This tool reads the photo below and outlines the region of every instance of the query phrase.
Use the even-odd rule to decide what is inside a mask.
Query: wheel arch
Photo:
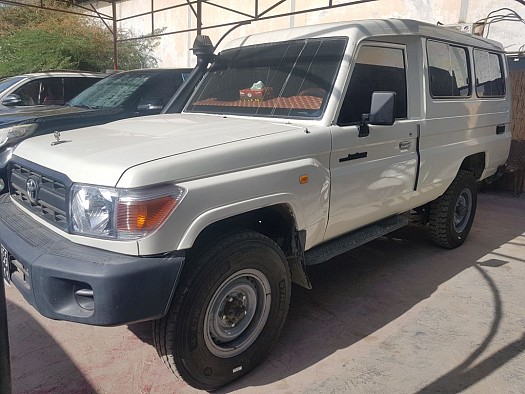
[[[480,179],[485,168],[486,160],[486,152],[480,152],[471,155],[464,158],[460,166],[460,170],[466,170],[472,172],[478,181]]]
[[[191,251],[198,251],[206,248],[209,242],[216,241],[232,233],[244,231],[254,231],[262,234],[273,240],[282,250],[287,259],[290,269],[293,282],[307,288],[312,288],[307,276],[304,261],[304,252],[306,236],[306,230],[298,230],[297,218],[294,211],[290,205],[285,203],[280,203],[244,212],[212,222],[202,229],[196,237],[191,247]]]

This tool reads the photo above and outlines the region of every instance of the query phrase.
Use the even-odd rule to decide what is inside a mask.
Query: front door
[[[331,190],[329,222],[325,239],[329,239],[388,216],[404,211],[413,192],[416,178],[416,169],[418,165],[417,146],[418,121],[408,117],[405,47],[399,45],[371,43],[360,46],[348,87],[336,126],[332,126]],[[358,130],[362,115],[370,111],[371,96],[374,91],[392,91],[396,93],[396,122],[391,126],[369,126],[369,136],[358,137]]]

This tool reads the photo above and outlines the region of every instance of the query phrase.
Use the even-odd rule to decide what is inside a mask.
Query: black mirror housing
[[[4,100],[2,101],[2,105],[7,106],[15,106],[20,105],[22,104],[22,100],[20,96],[16,94],[11,94],[7,96],[6,96]]]
[[[160,113],[163,108],[163,102],[162,98],[158,97],[153,97],[149,98],[145,98],[141,99],[137,107],[137,112],[144,114],[156,114]]]

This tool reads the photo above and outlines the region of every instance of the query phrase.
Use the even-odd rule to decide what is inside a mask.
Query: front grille
[[[10,175],[10,192],[12,197],[21,204],[32,212],[38,215],[50,223],[63,230],[67,230],[67,189],[64,183],[36,171],[20,164],[14,163],[11,168]],[[28,180],[32,179],[37,186],[36,200],[31,200],[28,190]]]

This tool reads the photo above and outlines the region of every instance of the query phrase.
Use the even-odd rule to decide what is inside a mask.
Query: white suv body
[[[7,267],[4,272],[43,315],[91,324],[119,324],[155,318],[155,342],[166,363],[194,387],[216,389],[252,369],[276,340],[288,308],[291,281],[309,287],[305,266],[316,264],[408,223],[409,214],[428,226],[434,243],[451,249],[463,243],[471,227],[476,207],[476,182],[494,175],[507,159],[510,143],[510,91],[502,46],[493,41],[410,20],[371,20],[305,27],[260,34],[232,41],[220,52],[182,113],[125,120],[100,126],[26,140],[15,151],[11,176],[11,198],[0,199],[0,238]],[[44,233],[48,239],[39,243],[21,235],[22,227],[27,234]]]

